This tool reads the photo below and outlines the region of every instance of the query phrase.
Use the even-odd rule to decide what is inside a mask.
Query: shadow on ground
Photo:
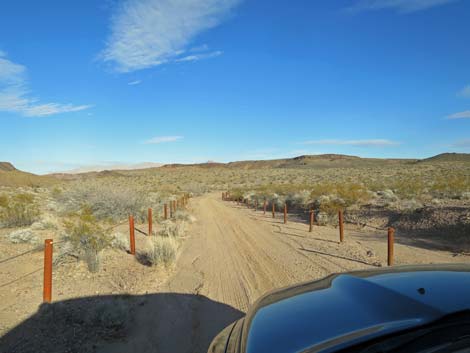
[[[51,353],[58,352],[166,352],[172,353],[185,352],[206,352],[211,341],[223,328],[244,315],[243,313],[225,304],[213,301],[204,296],[172,293],[161,293],[137,296],[125,295],[86,297],[41,305],[37,312],[0,338],[0,352],[32,352],[36,353],[45,352]]]

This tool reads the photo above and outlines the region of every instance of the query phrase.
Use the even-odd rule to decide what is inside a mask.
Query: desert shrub
[[[239,188],[234,188],[236,189],[231,189],[229,192],[231,197],[235,200],[238,200],[243,198],[244,191]]]
[[[433,183],[430,187],[430,189],[434,196],[445,197],[457,198],[466,192],[470,192],[470,178],[463,175],[455,174],[450,174],[446,175],[437,177]]]
[[[109,245],[111,240],[99,223],[89,207],[83,207],[77,214],[64,222],[65,232],[64,241],[70,243],[78,257],[86,262],[90,272],[96,272],[99,270],[100,262],[100,252]]]
[[[165,220],[167,221],[162,221],[160,224],[160,228],[157,234],[163,237],[180,237],[184,235],[185,234],[186,224],[184,221],[179,221]]]
[[[6,235],[6,238],[12,243],[18,244],[19,243],[38,244],[39,242],[39,238],[31,229],[27,228],[25,229],[20,229],[12,232]]]
[[[307,208],[308,206],[311,202],[311,193],[307,190],[301,190],[301,191],[293,193],[288,194],[286,197],[286,201],[290,209],[291,208]]]
[[[29,226],[35,221],[36,221],[40,213],[39,209],[32,195],[25,193],[21,193],[8,197],[3,197],[0,201],[2,206],[0,209],[0,222],[5,227],[16,227]]]
[[[337,213],[339,209],[344,209],[346,205],[343,199],[333,195],[323,195],[316,199],[314,203],[315,209],[317,209],[319,212],[324,213],[329,216],[331,216]]]
[[[366,187],[360,184],[352,183],[327,183],[319,183],[314,185],[311,192],[311,198],[316,199],[322,196],[329,196],[330,200],[334,200],[336,196],[337,200],[341,199],[341,207],[348,207],[355,204],[368,200],[370,196]]]
[[[97,219],[117,221],[126,218],[129,214],[133,214],[136,219],[144,220],[147,208],[152,206],[154,200],[150,201],[149,198],[155,199],[155,193],[146,193],[137,187],[132,186],[115,182],[109,180],[108,184],[102,181],[89,181],[75,184],[60,194],[58,199],[62,204],[65,212],[75,212],[80,209],[84,204],[88,206]]]
[[[174,216],[176,220],[180,222],[184,222],[193,223],[195,220],[194,216],[192,216],[189,212],[180,210],[179,210],[175,212]]]
[[[110,246],[113,248],[122,250],[126,251],[130,248],[130,244],[129,237],[128,235],[120,232],[116,232],[111,235]]]
[[[51,193],[52,197],[57,198],[59,198],[63,192],[63,189],[62,189],[58,187],[54,187],[51,191]]]
[[[8,197],[5,195],[0,195],[0,208],[4,208],[7,207],[8,203]]]
[[[147,259],[152,265],[156,266],[162,264],[166,266],[170,265],[176,258],[178,246],[177,240],[173,237],[167,237],[157,236],[152,238],[148,240],[150,243],[150,249],[146,254]]]
[[[59,225],[57,219],[48,214],[45,214],[41,219],[35,222],[31,225],[31,229],[36,230],[52,230],[57,229]]]

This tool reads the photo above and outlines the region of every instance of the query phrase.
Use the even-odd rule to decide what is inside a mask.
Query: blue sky
[[[290,157],[302,154],[340,153],[371,157],[425,157],[447,151],[470,152],[470,2],[461,0],[303,0],[209,0],[45,1],[6,0],[0,6],[0,160],[11,161],[19,168],[39,173],[66,170],[88,165],[149,162],[195,162]]]

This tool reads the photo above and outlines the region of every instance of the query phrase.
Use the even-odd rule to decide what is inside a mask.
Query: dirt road
[[[290,215],[288,223],[284,224],[280,213],[273,219],[269,212],[255,211],[231,202],[222,202],[218,193],[191,199],[190,211],[197,219],[190,227],[173,270],[168,279],[165,270],[142,266],[133,256],[113,253],[112,261],[105,261],[102,273],[95,274],[88,282],[98,287],[81,287],[83,291],[70,290],[61,298],[60,290],[65,292],[71,281],[57,284],[59,301],[48,311],[55,316],[56,327],[50,327],[51,321],[47,311],[39,312],[17,327],[7,340],[18,348],[6,350],[10,352],[120,352],[205,353],[213,337],[227,325],[244,315],[250,305],[262,295],[270,290],[300,282],[321,278],[331,273],[384,266],[386,262],[386,231],[369,232],[346,227],[345,242],[340,244],[337,228],[314,226],[313,232],[308,232],[308,225]],[[470,257],[411,246],[412,238],[397,233],[395,264],[423,263],[470,262]],[[103,337],[96,329],[95,321],[86,319],[87,314],[92,316],[104,306],[111,308],[109,316],[100,316],[98,325],[112,325],[114,312],[119,312],[116,303],[130,301],[134,304],[124,308],[126,329],[117,336]],[[125,296],[121,290],[109,294],[100,287],[105,279],[99,276],[110,271],[113,275],[112,282],[117,282],[119,276],[126,278],[125,285],[131,277],[137,283],[129,293],[140,295]],[[31,314],[41,300],[39,296],[28,306],[22,304]],[[59,280],[67,281],[66,273],[75,273],[72,269],[56,275]],[[73,276],[72,282],[86,283],[84,278]],[[117,261],[124,266],[112,267],[113,261]],[[116,268],[124,268],[128,272],[117,271]],[[64,324],[60,320],[65,318],[69,320]],[[38,341],[37,336],[48,337]],[[61,299],[73,298],[65,303]],[[84,307],[90,311],[83,315]],[[42,260],[39,253],[36,261]]]
[[[150,298],[136,316],[139,320],[125,345],[115,344],[109,346],[103,351],[112,352],[140,351],[151,352],[205,352],[213,336],[229,323],[242,316],[250,305],[261,295],[273,289],[296,283],[320,278],[332,273],[380,266],[386,263],[385,236],[379,239],[377,235],[353,232],[347,229],[347,239],[343,244],[338,244],[338,231],[331,227],[315,227],[312,233],[308,233],[308,226],[299,222],[290,222],[284,226],[280,213],[274,220],[270,213],[256,212],[230,202],[222,202],[216,194],[193,199],[191,207],[197,220],[190,230],[190,236],[184,244],[177,262],[175,272],[161,289],[164,297]],[[417,263],[436,262],[454,262],[463,261],[443,252],[430,251],[397,245],[397,263],[413,262]]]

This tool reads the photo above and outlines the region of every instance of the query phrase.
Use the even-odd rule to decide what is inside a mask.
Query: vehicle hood
[[[295,352],[322,352],[335,351],[383,335],[427,324],[449,314],[470,309],[470,265],[433,265],[429,266],[397,267],[379,270],[365,271],[333,275],[319,281],[307,283],[269,293],[261,298],[257,302],[247,314],[241,336],[241,352],[251,353],[258,352],[284,353]]]

